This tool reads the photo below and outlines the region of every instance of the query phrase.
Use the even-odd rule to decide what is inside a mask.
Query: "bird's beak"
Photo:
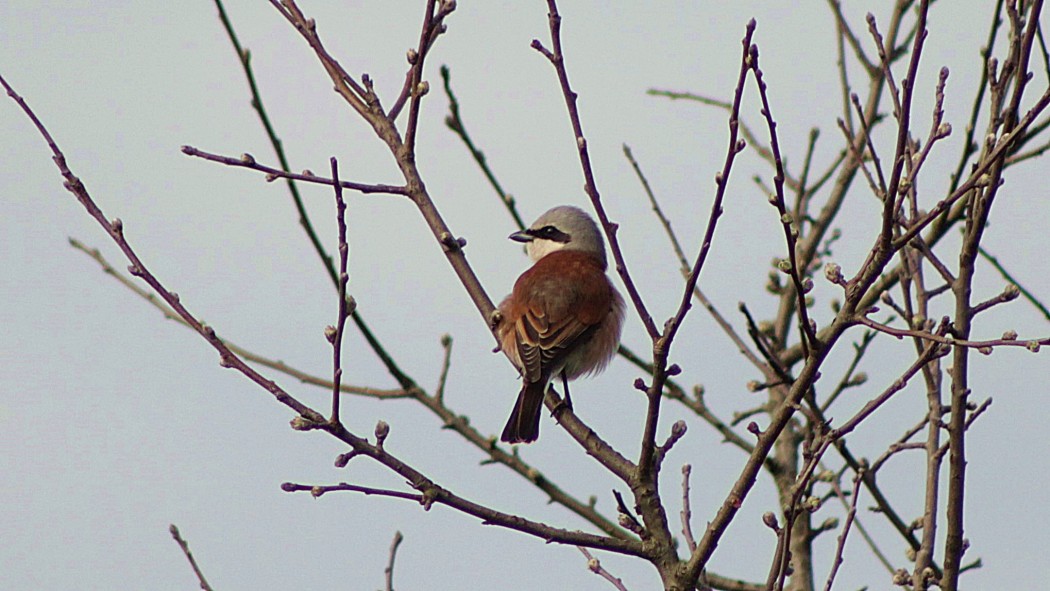
[[[534,237],[530,234],[528,230],[523,230],[513,233],[507,237],[510,239],[517,242],[527,243],[533,241]]]

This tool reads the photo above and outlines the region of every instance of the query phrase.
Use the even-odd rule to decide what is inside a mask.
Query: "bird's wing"
[[[545,373],[547,378],[563,364],[564,358],[572,349],[574,344],[590,337],[597,324],[584,322],[579,315],[573,314],[564,315],[560,318],[551,318],[545,314],[542,308],[534,306],[528,309],[518,319],[516,326],[518,352],[523,366],[522,371],[527,381],[534,382],[542,380]]]

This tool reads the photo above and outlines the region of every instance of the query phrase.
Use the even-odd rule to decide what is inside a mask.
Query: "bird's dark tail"
[[[520,391],[516,402],[509,419],[501,435],[501,441],[508,443],[529,443],[534,441],[538,438],[543,402],[547,386],[547,380],[533,383],[525,383]]]

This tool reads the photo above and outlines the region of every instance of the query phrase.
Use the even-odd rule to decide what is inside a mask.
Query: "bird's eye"
[[[567,243],[571,241],[571,236],[552,225],[548,225],[537,229],[529,231],[529,234],[535,238],[548,240],[561,243]]]

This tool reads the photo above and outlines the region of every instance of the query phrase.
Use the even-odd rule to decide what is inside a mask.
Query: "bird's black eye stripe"
[[[538,229],[529,231],[530,234],[537,238],[549,240],[562,243],[567,243],[571,241],[571,236],[551,225],[548,225]]]

